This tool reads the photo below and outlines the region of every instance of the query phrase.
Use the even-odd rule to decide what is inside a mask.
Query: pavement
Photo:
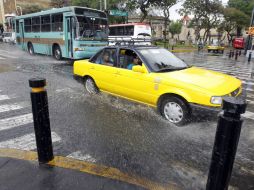
[[[11,190],[15,189],[26,190],[33,190],[37,189],[50,190],[56,189],[67,190],[71,189],[76,190],[80,189],[95,190],[119,190],[117,189],[125,190],[138,190],[149,189],[164,190],[164,189],[175,190],[179,188],[174,184],[168,185],[164,187],[148,180],[143,179],[137,176],[130,176],[116,169],[100,165],[96,165],[88,162],[80,161],[70,158],[57,156],[51,161],[45,164],[38,164],[36,152],[11,149],[0,149],[0,176],[1,190]]]
[[[190,124],[180,128],[166,122],[152,108],[103,94],[96,96],[91,96],[85,92],[83,85],[73,80],[72,65],[68,60],[56,61],[52,57],[39,55],[31,56],[26,52],[8,44],[0,44],[0,149],[20,150],[31,152],[36,152],[36,145],[34,136],[33,123],[31,111],[29,78],[38,76],[47,78],[47,87],[54,153],[57,158],[68,158],[71,164],[78,161],[111,168],[134,178],[138,177],[162,188],[173,183],[182,189],[195,190],[204,189],[208,173],[217,121],[217,115],[199,114]],[[204,68],[226,73],[237,77],[242,80],[247,91],[247,99],[249,103],[246,114],[242,115],[244,120],[230,185],[234,189],[254,189],[254,131],[253,127],[254,113],[254,96],[253,61],[249,64],[244,57],[240,56],[238,60],[228,59],[227,52],[223,55],[208,54],[205,50],[201,52],[175,53],[189,64]],[[145,187],[122,180],[123,184],[130,185],[141,188]],[[0,152],[0,157],[21,160],[16,157],[11,157]],[[38,166],[36,160],[22,160],[35,166]],[[64,168],[60,163],[53,167],[73,171],[73,168]],[[83,174],[95,176],[87,171]],[[15,167],[12,174],[15,175]],[[5,179],[10,181],[11,178]]]

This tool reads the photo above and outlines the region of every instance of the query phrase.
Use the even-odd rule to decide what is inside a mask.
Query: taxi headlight
[[[211,99],[211,103],[214,104],[218,105],[222,104],[222,97],[218,96],[212,96]]]

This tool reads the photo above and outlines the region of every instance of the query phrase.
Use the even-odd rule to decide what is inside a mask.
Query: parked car
[[[14,32],[3,32],[3,42],[8,43],[16,43],[15,34]]]
[[[196,108],[208,110],[220,110],[223,96],[238,96],[242,92],[241,81],[231,76],[217,72],[212,71],[190,66],[165,49],[154,46],[119,46],[106,47],[100,51],[90,59],[75,61],[73,67],[74,76],[84,83],[84,87],[89,93],[94,94],[101,92],[105,92],[117,96],[148,105],[157,108],[160,114],[167,120],[177,125],[182,125],[189,121],[191,117],[192,110]]]
[[[233,47],[236,49],[244,49],[245,45],[245,42],[243,37],[238,37],[240,38],[234,38],[233,41]]]
[[[223,54],[224,53],[224,49],[225,49],[222,45],[222,44],[217,43],[213,43],[209,45],[208,44],[207,50],[208,48],[208,53],[211,52],[218,53],[222,53]]]

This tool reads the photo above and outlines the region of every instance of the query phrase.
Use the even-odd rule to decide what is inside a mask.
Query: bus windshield
[[[76,39],[81,40],[88,39],[86,38],[97,40],[106,39],[108,36],[108,24],[106,19],[94,17],[82,16],[76,16],[77,20],[76,25],[77,23]]]

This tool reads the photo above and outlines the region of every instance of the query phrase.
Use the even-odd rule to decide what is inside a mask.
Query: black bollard
[[[231,57],[233,58],[234,56],[234,51],[233,49]]]
[[[31,90],[31,96],[32,108],[34,124],[35,135],[37,147],[38,159],[39,163],[46,163],[50,161],[54,158],[52,144],[51,133],[49,115],[48,106],[48,102],[47,93],[44,87],[46,86],[46,80],[41,78],[33,78],[29,80],[29,85],[32,89]]]
[[[250,50],[248,58],[248,62],[250,62],[251,61],[252,53]]]
[[[223,114],[220,114],[218,122],[213,150],[212,156],[206,188],[206,190],[227,190],[229,183],[232,171],[234,161],[236,153],[242,125],[243,120],[241,119],[241,115],[245,112],[247,104],[246,104],[245,100],[232,97],[225,97],[223,101],[223,110],[224,110]]]
[[[241,50],[239,50],[239,56],[241,56]]]
[[[230,49],[229,56],[229,60],[231,57],[231,51]]]
[[[238,58],[238,51],[236,51],[235,56],[235,60],[239,59]]]

